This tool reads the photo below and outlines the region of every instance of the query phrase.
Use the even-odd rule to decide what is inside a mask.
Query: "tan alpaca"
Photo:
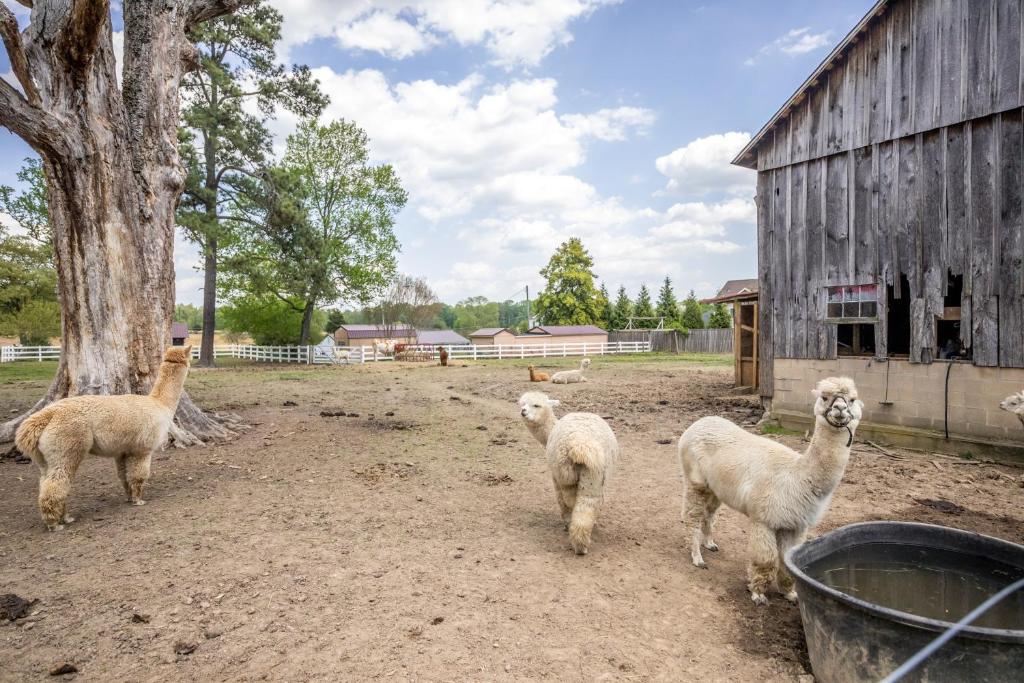
[[[807,530],[820,519],[843,475],[849,456],[853,434],[861,418],[863,405],[857,398],[857,390],[851,378],[823,379],[814,391],[815,431],[806,452],[801,454],[777,442],[748,432],[721,417],[705,417],[692,424],[680,438],[678,450],[684,481],[683,523],[690,526],[692,563],[698,567],[706,567],[700,548],[718,550],[712,536],[714,515],[722,502],[749,517],[752,523],[749,545],[749,589],[754,603],[767,604],[766,589],[774,581],[789,601],[797,600],[792,580],[781,559],[788,549],[801,542]]]
[[[618,456],[618,444],[613,431],[600,416],[589,413],[570,413],[557,420],[552,409],[560,403],[539,392],[526,392],[519,400],[520,413],[530,432],[546,449],[547,458],[563,520],[569,533],[571,545],[576,554],[585,555],[589,550],[592,532],[603,498],[603,492],[606,480],[611,474]]]
[[[536,371],[533,365],[529,365],[528,368],[531,382],[545,382],[549,380],[550,376],[546,373]]]
[[[1000,408],[1015,415],[1024,426],[1024,390],[1005,398],[1000,404]]]
[[[18,449],[33,459],[40,471],[39,509],[44,522],[51,531],[62,529],[63,525],[75,521],[67,512],[67,501],[75,472],[86,455],[113,457],[124,489],[131,503],[143,506],[142,492],[149,477],[152,452],[165,444],[176,411],[190,363],[191,346],[169,348],[166,352],[150,395],[78,396],[64,399],[47,406],[24,421],[16,431],[15,442]]]

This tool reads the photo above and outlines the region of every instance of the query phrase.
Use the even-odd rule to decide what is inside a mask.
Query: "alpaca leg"
[[[116,468],[119,479],[122,484],[125,494],[130,503],[132,497],[131,488],[128,482],[127,473],[126,458],[123,454],[115,457]]]
[[[691,560],[694,566],[701,568],[707,567],[701,552],[701,546],[705,536],[704,531],[705,525],[709,526],[705,519],[705,515],[708,508],[708,495],[714,496],[705,489],[699,488],[689,483],[684,495],[683,522],[691,536]]]
[[[716,551],[720,548],[714,541],[712,536],[714,523],[716,514],[721,504],[720,500],[712,492],[708,491],[705,496],[704,513],[702,524],[703,545],[707,550]]]
[[[596,521],[601,499],[592,496],[578,495],[572,513],[569,528],[570,542],[574,551],[578,555],[586,555],[590,549],[592,531]]]
[[[779,530],[776,534],[776,540],[778,552],[777,561],[777,575],[776,580],[779,590],[787,600],[793,603],[797,602],[797,594],[795,590],[795,581],[785,565],[783,558],[788,550],[802,542],[804,534],[804,530]]]
[[[568,530],[572,517],[573,511],[576,501],[576,486],[572,485],[566,486],[555,483],[556,496],[560,507],[561,516],[566,530]]]
[[[751,530],[749,547],[750,557],[750,562],[748,566],[749,588],[752,600],[757,604],[762,605],[768,602],[766,595],[767,588],[775,578],[778,558],[778,550],[774,531],[762,523],[754,523]]]
[[[143,489],[150,476],[151,454],[150,452],[129,455],[125,457],[126,463],[127,477],[130,490],[130,500],[133,505],[144,505],[145,502],[142,497]]]
[[[50,531],[56,531],[62,529],[64,524],[73,522],[74,518],[68,515],[67,508],[67,503],[71,488],[72,481],[82,457],[82,455],[59,458],[54,458],[48,468],[45,476],[40,479],[39,499],[38,503],[42,519]]]

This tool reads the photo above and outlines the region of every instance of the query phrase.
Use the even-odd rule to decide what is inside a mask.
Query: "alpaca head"
[[[1024,391],[1022,391],[1004,398],[1000,405],[1000,409],[1020,415],[1024,411]]]
[[[520,413],[525,422],[529,424],[540,424],[552,414],[552,408],[559,405],[559,401],[554,399],[550,399],[547,395],[541,392],[526,392],[520,398],[518,404],[520,409]]]
[[[830,377],[820,381],[817,386],[812,392],[816,398],[814,413],[818,424],[824,424],[837,429],[848,429],[851,436],[862,418],[863,403],[858,398],[857,390],[853,380],[847,377]]]
[[[163,362],[184,365],[186,368],[190,366],[192,345],[188,345],[183,347],[179,346],[174,346],[167,348],[164,355]]]
[[[583,358],[581,362],[581,369],[585,370],[589,368],[592,361],[588,358]]]

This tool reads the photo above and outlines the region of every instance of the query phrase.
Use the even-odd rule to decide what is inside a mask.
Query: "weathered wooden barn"
[[[1024,446],[1024,432],[1016,418],[998,409],[999,399],[1024,388],[1024,242],[1022,235],[1024,180],[1024,11],[1021,0],[891,0],[878,2],[740,153],[733,163],[756,170],[759,271],[759,387],[766,406],[785,423],[807,415],[815,380],[837,372],[855,377],[867,408],[863,429],[877,437],[955,451],[970,450],[969,441]]]

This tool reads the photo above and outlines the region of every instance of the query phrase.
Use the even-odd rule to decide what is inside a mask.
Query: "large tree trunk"
[[[154,380],[169,333],[175,299],[173,251],[174,213],[185,180],[176,141],[179,111],[178,82],[194,51],[184,35],[189,23],[209,19],[242,4],[243,0],[128,0],[124,3],[125,53],[123,93],[117,86],[108,0],[34,0],[30,25],[20,36],[10,11],[0,4],[0,30],[25,96],[0,80],[0,123],[22,137],[41,155],[46,176],[62,315],[62,355],[52,387],[33,410],[69,394],[147,393]],[[231,419],[204,413],[185,394],[180,402],[174,436],[183,443],[231,435]],[[17,425],[30,412],[0,427],[0,441],[10,440]]]
[[[315,301],[311,300],[307,302],[303,311],[303,317],[302,319],[299,346],[304,346],[309,345],[310,341],[311,327],[311,322],[315,307]]]
[[[202,318],[202,334],[200,352],[199,365],[205,367],[213,367],[215,363],[214,350],[214,344],[216,321],[217,256],[217,240],[215,236],[209,236],[206,241],[204,267],[204,294]]]

